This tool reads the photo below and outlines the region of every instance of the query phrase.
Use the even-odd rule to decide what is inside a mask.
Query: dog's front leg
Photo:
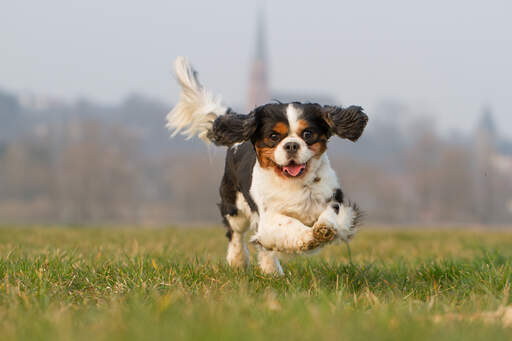
[[[261,216],[257,234],[251,238],[251,242],[258,244],[267,250],[291,253],[298,253],[312,250],[336,238],[336,231],[334,228],[335,222],[330,215],[325,214],[325,219],[319,221],[312,227],[305,225],[297,219],[282,214],[274,213],[268,213]]]

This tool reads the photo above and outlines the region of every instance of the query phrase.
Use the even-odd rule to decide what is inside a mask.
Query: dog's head
[[[340,107],[332,106],[323,106],[316,104],[304,104],[295,102],[288,104],[268,104],[258,107],[247,115],[242,115],[230,113],[217,118],[210,133],[210,139],[219,145],[230,145],[246,141],[251,141],[255,148],[259,164],[263,168],[274,168],[279,175],[291,178],[300,177],[306,173],[311,160],[320,158],[327,148],[327,142],[330,137],[335,135],[355,142],[361,135],[368,121],[367,115],[363,112],[361,107],[352,106],[345,109]]]

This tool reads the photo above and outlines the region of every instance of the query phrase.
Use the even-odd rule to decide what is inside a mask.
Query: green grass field
[[[472,231],[404,231],[363,229],[351,245],[353,264],[349,263],[345,245],[331,246],[315,256],[286,258],[283,262],[286,277],[276,278],[262,275],[253,265],[247,272],[232,271],[224,262],[226,243],[223,229],[119,229],[1,228],[0,236],[0,339],[104,340],[194,339],[239,340],[283,338],[287,340],[330,339],[378,340],[492,340],[512,340],[512,311],[506,310],[512,300],[509,295],[512,276],[512,233]]]

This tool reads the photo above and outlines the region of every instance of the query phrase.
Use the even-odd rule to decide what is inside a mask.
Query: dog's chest
[[[297,219],[306,225],[313,225],[326,206],[326,204],[332,194],[330,190],[323,184],[314,184],[310,186],[305,186],[298,189],[291,189],[288,191],[284,191],[273,197],[269,198],[268,202],[273,208],[277,208],[280,213],[293,217]]]
[[[306,225],[312,226],[325,208],[333,193],[333,180],[323,174],[323,177],[315,177],[313,181],[292,183],[274,178],[264,177],[256,177],[251,188],[251,192],[261,214],[268,212],[283,214],[297,219]]]

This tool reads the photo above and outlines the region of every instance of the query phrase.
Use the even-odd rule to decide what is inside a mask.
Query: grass
[[[504,310],[511,304],[510,287],[512,271],[512,233],[452,230],[436,231],[426,230],[420,231],[362,230],[351,245],[353,264],[348,263],[345,245],[331,246],[317,255],[284,259],[285,278],[263,276],[254,266],[247,271],[233,271],[224,264],[226,242],[221,229],[116,229],[1,228],[0,236],[0,340],[91,340],[209,339],[216,340],[307,339],[402,340],[510,340],[512,336],[512,311]]]

